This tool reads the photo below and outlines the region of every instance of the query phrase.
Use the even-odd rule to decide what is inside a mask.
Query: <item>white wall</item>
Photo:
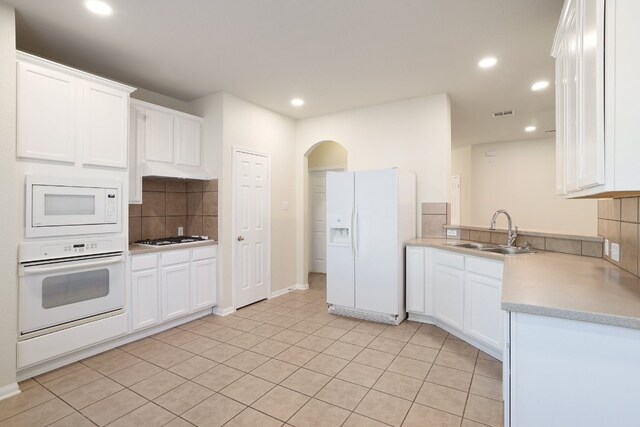
[[[15,54],[15,13],[13,8],[0,2],[0,170],[0,192],[2,199],[0,206],[0,232],[3,236],[0,248],[0,398],[4,388],[16,382],[16,342],[17,320],[17,255],[18,229],[15,225],[20,223],[16,210],[17,199],[16,195],[17,181],[15,169],[16,124],[16,77]]]
[[[347,151],[340,145],[332,141],[326,141],[314,148],[308,156],[308,170],[315,170],[331,168],[340,169],[347,169]]]
[[[308,244],[309,238],[306,221],[308,217],[307,180],[307,152],[317,143],[328,140],[334,141],[346,148],[348,157],[348,170],[353,171],[398,167],[417,173],[417,204],[419,212],[420,202],[448,202],[448,184],[450,172],[451,132],[450,102],[447,93],[431,96],[411,99],[317,117],[299,120],[296,127],[296,179],[300,184],[297,189],[297,246],[298,264],[297,277],[298,283],[307,283],[306,274],[308,270]],[[417,229],[419,234],[421,225],[418,220]]]
[[[461,184],[460,189],[460,224],[467,225],[471,223],[471,195],[472,173],[471,160],[472,150],[472,146],[467,146],[452,150],[451,159],[451,175],[459,175]]]
[[[512,216],[514,224],[524,230],[541,231],[583,235],[597,235],[597,200],[565,200],[555,195],[555,141],[552,137],[545,139],[482,144],[471,146],[471,205],[462,206],[462,210],[466,211],[470,218],[468,225],[487,227],[494,212],[498,209],[506,209]],[[506,228],[506,221],[502,215],[497,226]],[[496,151],[496,157],[486,157],[486,151]]]
[[[224,93],[210,95],[190,103],[190,111],[205,118],[204,142],[205,146],[205,156],[217,156],[218,160],[213,163],[218,165],[213,172],[219,179],[219,246],[221,274],[219,300],[220,308],[232,307],[232,261],[231,256],[234,245],[234,237],[232,227],[232,164],[234,147],[241,148],[269,155],[271,162],[271,280],[272,292],[289,287],[295,284],[295,228],[295,150],[294,142],[295,120],[255,105],[229,94]],[[283,211],[282,204],[286,200],[291,208]]]
[[[138,88],[131,94],[131,98],[147,102],[187,113],[189,113],[189,103],[178,99],[142,88]]]

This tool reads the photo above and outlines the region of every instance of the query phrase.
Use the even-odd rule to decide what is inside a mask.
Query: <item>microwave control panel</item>
[[[105,223],[117,223],[117,210],[118,206],[117,193],[116,191],[108,191],[106,195],[105,218]]]

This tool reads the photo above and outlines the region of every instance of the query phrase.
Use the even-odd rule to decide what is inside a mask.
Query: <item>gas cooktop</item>
[[[175,237],[168,237],[156,239],[149,239],[137,241],[134,243],[149,246],[160,246],[178,244],[195,242],[208,240],[207,238],[200,236],[177,236]]]

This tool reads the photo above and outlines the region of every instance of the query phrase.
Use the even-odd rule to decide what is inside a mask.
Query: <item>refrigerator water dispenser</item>
[[[348,246],[350,243],[349,228],[330,228],[329,244],[333,245]]]

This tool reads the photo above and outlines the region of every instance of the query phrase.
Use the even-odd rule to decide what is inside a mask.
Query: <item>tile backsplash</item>
[[[445,202],[439,202],[433,203],[422,203],[421,211],[422,215],[422,237],[428,237],[439,238],[447,236],[444,226],[449,223],[450,217],[450,204]]]
[[[639,208],[640,198],[636,197],[630,198],[598,200],[598,234],[613,243],[620,244],[620,258],[619,263],[613,260],[610,253],[603,257],[608,261],[637,276],[640,276],[640,227]]]
[[[129,204],[129,241],[134,242],[141,239],[151,239],[178,235],[178,227],[184,227],[184,235],[206,235],[211,239],[218,240],[218,179],[208,181],[153,178],[143,178],[143,203],[139,205]]]

